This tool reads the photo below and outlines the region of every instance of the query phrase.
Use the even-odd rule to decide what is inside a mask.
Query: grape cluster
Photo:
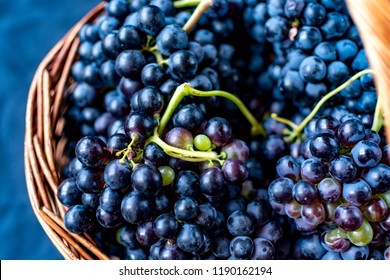
[[[62,169],[62,181],[57,192],[58,199],[67,209],[64,219],[65,227],[74,234],[88,233],[96,242],[100,249],[112,258],[131,259],[371,259],[388,258],[390,210],[390,170],[380,111],[373,80],[359,35],[342,0],[305,1],[301,0],[131,0],[106,0],[104,13],[93,22],[85,24],[79,32],[80,43],[66,95],[67,106],[63,136],[68,139],[68,162]]]

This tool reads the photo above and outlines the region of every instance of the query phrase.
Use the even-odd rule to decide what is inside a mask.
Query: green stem
[[[271,118],[281,123],[285,124],[289,126],[293,129],[297,129],[298,127],[298,125],[291,121],[291,120],[283,118],[284,117],[279,117],[276,113],[272,113],[271,116]]]
[[[175,91],[169,102],[167,107],[160,121],[158,128],[158,135],[162,135],[164,130],[170,119],[175,110],[180,103],[183,98],[188,95],[188,94],[189,93],[184,91],[186,90],[184,86],[186,84],[181,84],[183,85],[178,86]]]
[[[220,158],[224,155],[219,155],[215,152],[211,151],[210,152],[200,151],[196,151],[186,150],[179,148],[174,147],[164,142],[157,134],[158,133],[155,133],[148,139],[147,144],[153,142],[162,148],[166,154],[167,153],[170,156],[186,160],[186,161],[201,162],[205,161],[212,160],[220,161],[221,159]]]
[[[198,21],[205,11],[212,6],[213,2],[213,0],[201,0],[189,19],[185,24],[183,28],[183,30],[187,33],[191,32],[191,31]]]
[[[158,134],[161,136],[168,122],[176,108],[184,97],[190,95],[200,97],[208,97],[217,96],[225,98],[233,102],[239,109],[252,126],[251,131],[252,136],[256,136],[261,135],[266,136],[265,132],[262,126],[256,119],[241,100],[232,94],[227,92],[218,90],[212,91],[202,91],[192,88],[189,83],[185,83],[176,88],[176,89],[161,119],[159,128],[158,129]]]
[[[239,109],[252,126],[251,131],[252,136],[256,136],[260,135],[264,136],[266,135],[264,130],[262,126],[252,114],[241,100],[232,94],[224,91],[217,90],[206,92],[195,89],[187,85],[189,88],[190,94],[194,96],[204,97],[208,97],[217,96],[225,98],[233,102]]]
[[[379,132],[381,129],[384,123],[383,121],[382,106],[382,99],[380,95],[378,95],[377,100],[377,102],[375,110],[373,123],[371,129],[377,132]]]
[[[175,8],[177,9],[182,8],[191,7],[199,5],[202,0],[178,0],[173,2]]]
[[[314,108],[312,112],[296,127],[295,127],[291,133],[285,140],[290,143],[291,142],[299,136],[305,127],[313,118],[318,112],[325,103],[331,98],[343,90],[347,87],[353,82],[358,79],[362,76],[368,74],[373,74],[373,70],[371,69],[367,69],[360,72],[359,72],[352,77],[346,82],[330,92],[323,97],[317,104]],[[277,115],[275,117],[279,118]]]

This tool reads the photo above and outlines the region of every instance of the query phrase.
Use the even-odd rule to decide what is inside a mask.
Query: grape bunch
[[[62,180],[57,192],[57,198],[66,208],[63,225],[73,234],[89,234],[101,250],[111,258],[164,260],[169,259],[388,259],[390,204],[388,149],[382,127],[383,121],[372,75],[357,31],[343,1],[263,0],[113,0],[106,1],[104,12],[93,22],[84,25],[78,35],[80,42],[66,93],[67,109],[63,116],[65,123],[62,137],[68,138],[67,153],[68,163],[62,167]]]

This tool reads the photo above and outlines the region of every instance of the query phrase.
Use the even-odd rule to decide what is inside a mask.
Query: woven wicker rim
[[[92,238],[86,234],[80,235],[72,234],[65,229],[63,219],[66,209],[57,199],[56,192],[60,182],[59,170],[66,160],[63,155],[67,140],[61,137],[61,131],[64,124],[61,118],[61,112],[66,109],[62,102],[65,90],[70,84],[70,70],[76,55],[79,42],[77,35],[81,27],[88,22],[92,22],[103,12],[105,3],[101,2],[86,15],[57,43],[40,64],[32,81],[28,96],[26,112],[26,125],[24,154],[26,183],[29,196],[36,217],[50,239],[65,259],[77,260],[82,259],[97,259],[106,260],[110,258],[98,248]],[[382,103],[382,107],[385,119],[390,119],[390,95],[386,94],[390,91],[390,39],[389,33],[390,25],[390,1],[386,0],[369,1],[365,0],[346,0],[350,13],[360,32],[370,65],[375,72],[375,82],[378,95]],[[390,128],[390,122],[384,125],[387,132]],[[387,134],[387,142],[390,143],[390,134]]]

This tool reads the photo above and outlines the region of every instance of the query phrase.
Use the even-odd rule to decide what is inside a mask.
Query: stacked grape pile
[[[85,24],[79,34],[78,58],[72,66],[72,83],[68,90],[64,135],[68,139],[69,163],[62,169],[63,179],[56,196],[68,209],[64,218],[66,229],[75,234],[89,233],[103,251],[113,258],[136,259],[323,259],[388,258],[390,186],[390,170],[373,80],[357,30],[353,25],[343,1],[262,0],[177,0],[112,0],[106,2],[105,11],[94,23]],[[321,98],[325,105],[314,107]]]

